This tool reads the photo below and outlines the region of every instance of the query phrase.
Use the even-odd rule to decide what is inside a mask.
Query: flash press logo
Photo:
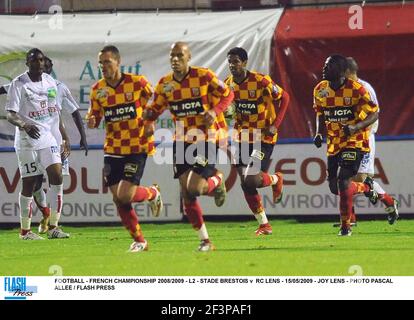
[[[30,286],[32,287],[27,286],[27,281],[26,277],[4,277],[4,290],[6,294],[5,300],[25,300],[29,297],[32,297],[34,293],[37,293],[37,286]]]

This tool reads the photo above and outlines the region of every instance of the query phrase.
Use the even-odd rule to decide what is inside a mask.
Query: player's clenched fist
[[[146,122],[144,125],[144,136],[147,138],[149,138],[154,135],[155,131],[155,126],[154,122]]]
[[[87,121],[87,125],[89,129],[92,129],[96,127],[96,117],[92,115],[88,117]]]

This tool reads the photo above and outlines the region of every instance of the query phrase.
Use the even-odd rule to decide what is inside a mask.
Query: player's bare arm
[[[64,160],[68,158],[71,152],[71,149],[69,137],[67,134],[64,123],[61,116],[59,118],[59,129],[62,136],[63,141],[62,148],[62,160]]]
[[[80,142],[80,148],[84,150],[85,150],[85,156],[89,155],[88,154],[88,148],[89,150],[88,144],[86,139],[86,135],[83,124],[82,118],[78,109],[72,113],[72,117],[78,130],[81,137]]]
[[[31,138],[35,139],[39,139],[40,137],[40,132],[38,128],[35,125],[27,123],[15,112],[13,111],[8,111],[7,116],[7,120],[12,124],[25,131]]]
[[[316,147],[319,148],[322,146],[323,136],[321,130],[321,123],[323,120],[323,116],[319,114],[317,114],[316,117],[316,124],[315,135],[313,141]]]

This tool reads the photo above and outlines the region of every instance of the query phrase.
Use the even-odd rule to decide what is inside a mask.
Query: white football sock
[[[254,215],[256,219],[260,225],[267,224],[268,222],[268,221],[265,211],[262,212]]]
[[[30,230],[31,228],[32,207],[31,207],[33,199],[33,197],[26,197],[19,193],[19,197],[20,215],[20,219],[21,229],[24,230]]]
[[[62,206],[63,202],[63,184],[59,185],[51,185],[50,187],[49,194],[51,212],[50,221],[50,225],[53,226],[58,226],[58,223],[60,219]]]
[[[209,238],[206,226],[203,222],[203,224],[199,230],[198,231],[199,239],[201,240],[205,240],[209,239]]]
[[[373,187],[376,192],[380,195],[384,195],[386,193],[384,189],[375,181],[373,183]]]

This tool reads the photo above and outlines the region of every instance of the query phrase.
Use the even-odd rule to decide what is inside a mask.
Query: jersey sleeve
[[[7,94],[9,92],[11,85],[11,83],[7,84],[2,85],[3,88],[6,92]]]
[[[209,69],[206,75],[206,79],[209,84],[208,89],[209,93],[217,97],[228,97],[230,94],[230,88],[211,71]]]
[[[263,94],[265,97],[269,97],[271,100],[275,101],[280,100],[283,94],[283,89],[279,86],[273,82],[273,81],[269,76],[265,76],[262,81],[263,87]]]
[[[374,102],[369,93],[362,85],[358,90],[358,91],[360,95],[360,101],[358,105],[358,106],[360,110],[360,115],[361,119],[364,119],[371,114],[377,112],[379,109],[378,104]]]
[[[21,90],[22,90],[21,86],[17,80],[13,81],[9,88],[7,96],[7,100],[5,108],[6,111],[13,111],[17,113],[20,109],[21,95]]]
[[[154,121],[167,109],[169,104],[164,92],[162,80],[157,84],[157,85],[155,89],[154,98],[154,99],[151,105],[146,109],[150,110],[149,114],[148,112],[149,118],[149,120],[153,120]]]
[[[322,115],[322,102],[320,97],[319,96],[319,91],[317,87],[314,89],[313,96],[313,108],[317,115]]]
[[[97,90],[98,89],[94,88],[91,90],[90,97],[90,105],[88,111],[86,115],[86,119],[91,118],[89,117],[94,116],[97,118],[98,122],[102,119],[103,115],[103,110],[97,98]]]
[[[154,93],[153,87],[146,77],[142,76],[141,77],[139,81],[141,89],[141,93],[140,102],[141,106],[145,108],[148,104],[152,97]]]
[[[71,114],[79,109],[79,107],[76,101],[72,95],[69,89],[65,84],[61,83],[61,85],[60,83],[62,95],[61,100],[62,109]]]

